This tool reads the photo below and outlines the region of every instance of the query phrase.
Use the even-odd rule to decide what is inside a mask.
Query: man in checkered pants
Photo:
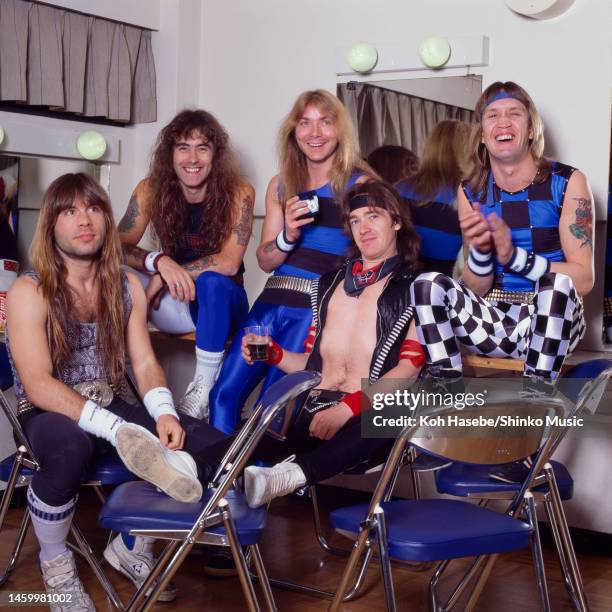
[[[513,82],[495,82],[486,89],[476,105],[472,144],[473,171],[458,191],[458,210],[465,247],[469,252],[462,280],[458,282],[442,274],[428,273],[420,275],[412,286],[411,295],[415,308],[418,339],[425,348],[430,375],[439,378],[459,378],[462,369],[459,343],[469,352],[494,357],[511,357],[525,360],[524,375],[538,382],[554,380],[559,374],[564,360],[574,349],[585,332],[582,297],[592,289],[594,277],[592,236],[593,216],[592,196],[586,177],[578,170],[543,157],[544,142],[542,121],[528,93]]]

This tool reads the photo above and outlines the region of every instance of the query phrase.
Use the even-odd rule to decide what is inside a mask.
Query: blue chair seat
[[[399,560],[424,562],[518,550],[529,546],[532,530],[528,524],[507,515],[488,510],[466,502],[455,500],[432,499],[428,500],[399,500],[383,503],[387,527],[390,556]],[[356,534],[368,509],[367,503],[334,510],[330,516],[331,524],[336,529]]]
[[[134,475],[127,469],[115,451],[99,455],[88,474],[88,480],[98,481],[104,485],[112,485],[119,484],[135,479]],[[0,462],[0,480],[5,482],[8,481],[15,460],[16,452]],[[22,466],[20,471],[20,475],[25,476],[32,476],[35,471],[29,468]]]
[[[0,480],[6,482],[7,482],[10,476],[13,466],[15,459],[17,453],[14,453],[0,462]],[[20,471],[20,475],[25,476],[31,476],[34,474],[34,470],[22,466]]]
[[[100,515],[100,526],[117,531],[125,531],[135,529],[190,530],[203,509],[206,502],[213,494],[213,489],[206,489],[202,501],[195,503],[185,503],[179,502],[158,491],[154,485],[141,481],[134,481],[120,486],[112,492],[102,509]],[[229,490],[225,498],[229,504],[231,514],[236,524],[239,540],[242,545],[254,545],[260,540],[266,521],[266,506],[255,509],[249,508],[242,493],[235,490]],[[225,534],[224,525],[220,524],[205,530],[209,533]]]
[[[469,494],[483,494],[489,492],[505,492],[516,493],[521,485],[516,483],[505,483],[489,477],[490,466],[455,463],[450,466],[435,473],[436,484],[438,492],[465,498]],[[567,468],[561,462],[551,461],[559,489],[561,499],[565,501],[571,499],[573,495],[573,480]],[[540,485],[534,491],[547,492],[549,485]]]

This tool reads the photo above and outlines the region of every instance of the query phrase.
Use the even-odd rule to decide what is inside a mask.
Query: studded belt
[[[279,289],[290,290],[310,295],[312,284],[312,280],[304,278],[291,276],[279,275],[269,276],[264,289]]]
[[[486,300],[504,302],[514,304],[532,304],[536,293],[532,291],[509,291],[497,288],[492,288],[482,297]]]

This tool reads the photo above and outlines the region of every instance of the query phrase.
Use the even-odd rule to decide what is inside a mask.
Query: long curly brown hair
[[[398,254],[410,273],[416,274],[419,269],[420,237],[413,225],[410,215],[409,209],[395,190],[385,182],[377,180],[372,180],[355,185],[344,194],[342,201],[342,209],[345,231],[348,236],[352,236],[349,221],[351,199],[357,196],[367,196],[368,206],[381,208],[387,211],[390,215],[393,223],[399,223],[400,227],[397,234],[397,246]],[[351,258],[360,256],[358,248],[353,240],[349,252]]]
[[[474,123],[470,142],[470,146],[472,166],[470,175],[466,179],[472,192],[478,196],[481,202],[485,201],[486,195],[488,178],[491,167],[488,152],[482,141],[482,120],[485,109],[495,96],[504,93],[521,102],[528,111],[529,121],[529,126],[532,131],[532,137],[530,141],[530,152],[539,170],[533,182],[542,182],[549,176],[551,169],[550,163],[543,155],[545,143],[543,122],[537,109],[527,91],[513,81],[503,82],[497,81],[488,86],[481,95],[476,104],[474,114]]]
[[[99,287],[97,309],[97,344],[109,381],[118,384],[123,380],[125,369],[125,323],[123,293],[120,268],[120,243],[109,198],[103,188],[91,177],[83,173],[63,175],[54,180],[45,192],[36,229],[30,249],[30,259],[39,276],[39,286],[48,307],[47,318],[47,332],[54,371],[58,373],[69,360],[72,352],[68,342],[68,331],[77,329],[78,323],[74,316],[74,299],[73,292],[66,282],[67,270],[63,259],[56,245],[54,230],[57,219],[61,212],[71,207],[77,199],[90,206],[96,205],[103,211],[105,223],[105,237],[102,247],[96,256],[97,276]]]
[[[228,134],[213,115],[202,109],[192,110],[188,109],[180,112],[159,134],[152,156],[147,182],[150,190],[151,222],[153,233],[163,251],[176,259],[181,238],[187,233],[188,209],[178,204],[184,201],[184,196],[173,166],[174,145],[182,138],[197,136],[203,137],[212,145],[214,154],[212,168],[207,179],[203,207],[201,234],[207,244],[203,256],[218,253],[231,233],[234,199],[241,182],[235,157],[230,147]]]

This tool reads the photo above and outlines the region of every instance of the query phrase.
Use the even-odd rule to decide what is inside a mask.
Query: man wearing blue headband
[[[415,282],[412,291],[416,312],[418,338],[425,348],[430,374],[444,379],[460,377],[462,369],[458,339],[468,352],[494,357],[525,359],[526,386],[531,390],[552,387],[548,384],[559,376],[564,359],[573,351],[585,332],[582,298],[593,288],[593,199],[587,180],[583,173],[567,165],[543,158],[544,141],[542,121],[528,93],[514,82],[495,82],[484,91],[476,106],[472,145],[473,171],[458,191],[458,210],[465,248],[469,251],[462,284],[437,273],[423,274]]]

